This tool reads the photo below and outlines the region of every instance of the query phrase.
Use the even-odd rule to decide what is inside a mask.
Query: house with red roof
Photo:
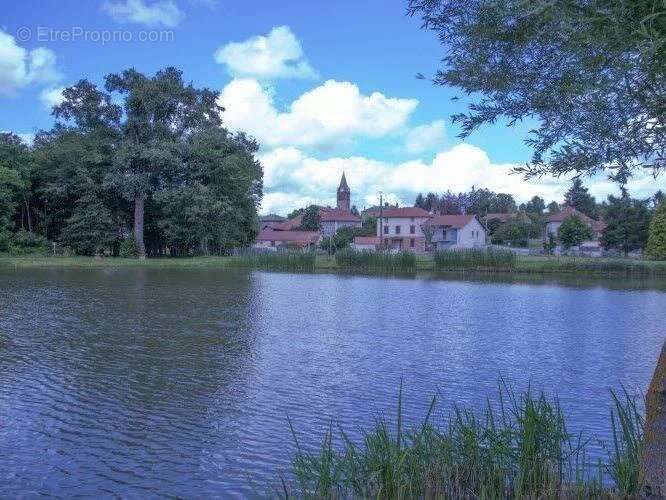
[[[377,219],[377,237],[380,240],[379,247],[397,251],[405,250],[407,251],[424,252],[426,249],[426,238],[421,226],[432,216],[429,212],[417,207],[382,207],[381,211]]]
[[[545,226],[544,237],[547,238],[551,234],[557,239],[558,235],[558,231],[563,221],[569,217],[576,216],[580,218],[582,222],[588,225],[593,230],[593,236],[591,240],[582,243],[577,250],[585,255],[594,256],[601,256],[603,252],[600,243],[601,235],[606,226],[604,220],[596,220],[591,218],[585,214],[572,207],[568,206],[563,208],[560,212],[548,215],[545,220]],[[558,247],[556,253],[562,250]]]
[[[486,230],[474,214],[465,214],[463,215],[435,215],[429,219],[424,223],[423,232],[427,235],[432,248],[436,250],[475,248],[486,246]]]
[[[290,249],[302,249],[307,250],[314,249],[321,239],[321,233],[313,231],[296,231],[288,230],[286,231],[269,228],[259,232],[255,241],[254,248],[267,250]]]

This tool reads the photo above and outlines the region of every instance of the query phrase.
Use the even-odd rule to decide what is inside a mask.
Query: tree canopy
[[[561,2],[546,0],[525,1],[521,0],[409,0],[408,14],[421,17],[425,28],[436,32],[443,46],[443,66],[434,77],[434,84],[458,87],[470,96],[468,110],[452,117],[461,126],[463,138],[483,125],[505,119],[509,125],[528,118],[538,122],[526,142],[534,149],[530,164],[517,169],[525,175],[607,172],[622,183],[636,170],[644,169],[656,175],[666,169],[666,7],[663,0],[594,0]]]
[[[577,215],[573,215],[566,218],[562,223],[558,229],[558,237],[565,249],[569,249],[572,247],[578,246],[585,241],[591,239],[593,235],[592,229],[586,224]]]
[[[648,232],[651,216],[647,200],[637,200],[630,197],[627,191],[623,189],[621,197],[608,196],[608,204],[605,213],[606,226],[602,233],[600,242],[605,249],[617,249],[626,255],[632,251],[645,248],[648,237]]]
[[[658,260],[666,260],[666,203],[662,202],[655,212],[652,218],[649,229],[649,235],[646,250],[646,255],[649,259]]]

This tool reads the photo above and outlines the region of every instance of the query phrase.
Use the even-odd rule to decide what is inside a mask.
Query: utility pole
[[[379,227],[378,225],[380,236],[380,240],[379,251],[383,251],[384,247],[383,240],[383,200],[382,196],[383,194],[380,190],[379,195]]]

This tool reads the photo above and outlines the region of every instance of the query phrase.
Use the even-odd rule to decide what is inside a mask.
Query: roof
[[[339,187],[338,186],[338,191],[342,191],[349,192],[350,190],[347,183],[344,171],[343,171]]]
[[[380,207],[378,206],[372,206],[362,211],[363,216],[368,217],[378,217],[379,215]],[[390,208],[393,209],[393,208],[397,208],[397,205],[393,206],[389,206],[387,205],[382,209],[385,211]]]
[[[459,229],[464,227],[468,224],[474,219],[475,219],[475,215],[471,214],[466,214],[464,215],[441,215],[435,216],[430,219],[426,221],[425,225],[432,226],[445,226]]]
[[[268,214],[266,215],[260,216],[260,221],[264,222],[273,221],[284,221],[287,219],[286,218],[276,214]]]
[[[312,231],[278,231],[271,229],[266,229],[259,233],[256,239],[258,241],[276,241],[289,242],[312,243],[316,243],[320,237],[320,233]]]
[[[379,243],[379,238],[375,236],[358,236],[354,237],[354,244],[363,245],[378,245]]]
[[[498,220],[502,222],[506,222],[512,219],[518,219],[525,220],[528,216],[523,212],[516,212],[512,213],[489,213],[484,216],[485,221]]]
[[[571,216],[577,216],[584,222],[588,224],[594,223],[595,221],[583,213],[572,207],[568,206],[559,212],[549,215],[546,219],[546,223],[555,222],[563,222],[567,218]]]
[[[382,217],[396,218],[409,217],[429,217],[432,215],[425,210],[418,207],[385,207],[382,211]],[[379,210],[377,210],[377,216],[379,216]]]
[[[345,210],[335,209],[321,209],[319,212],[320,217],[322,222],[327,221],[359,222],[361,221],[360,217],[350,212]]]
[[[301,214],[278,225],[273,228],[280,231],[287,231],[292,230],[301,225],[303,216]]]

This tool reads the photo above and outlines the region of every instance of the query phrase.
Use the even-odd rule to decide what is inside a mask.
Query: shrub
[[[136,241],[133,235],[132,235],[121,242],[119,249],[119,256],[123,258],[133,258],[138,256]]]
[[[558,230],[558,236],[565,249],[577,246],[593,237],[593,232],[591,228],[581,220],[582,219],[575,214],[564,219]]]
[[[360,251],[349,249],[345,249],[338,251],[335,255],[336,263],[339,268],[346,269],[351,269],[393,271],[412,271],[416,269],[416,257],[414,253],[405,251],[394,253],[388,252]]]
[[[12,255],[50,255],[52,252],[51,244],[46,238],[23,230],[21,230],[9,236],[7,250]]]
[[[261,252],[250,251],[234,257],[234,263],[240,267],[261,268],[266,269],[311,271],[315,269],[316,256],[314,252],[296,251]]]

